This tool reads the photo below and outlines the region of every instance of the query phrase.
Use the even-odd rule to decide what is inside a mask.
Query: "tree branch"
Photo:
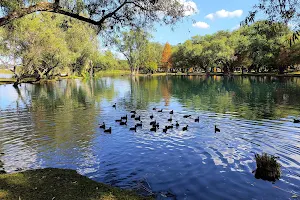
[[[0,26],[3,26],[16,19],[24,17],[26,15],[34,13],[43,11],[56,13],[68,16],[82,21],[87,22],[91,24],[97,25],[100,23],[96,21],[89,18],[84,17],[77,14],[75,14],[64,10],[56,3],[59,3],[59,0],[56,0],[55,3],[42,2],[35,5],[20,9],[10,13],[7,16],[0,18]]]
[[[127,4],[133,4],[137,6],[134,2],[128,1],[126,0],[121,4],[113,11],[104,16],[98,21],[85,17],[82,16],[65,10],[61,7],[59,5],[60,0],[55,0],[55,2],[53,3],[45,2],[41,2],[31,6],[24,8],[22,8],[8,14],[7,16],[0,18],[0,26],[3,26],[9,23],[14,20],[36,12],[51,12],[64,15],[67,16],[95,25],[100,26],[104,23],[105,20],[111,17],[116,14],[119,10]]]
[[[115,14],[124,6],[129,3],[133,3],[131,2],[127,2],[129,1],[125,0],[123,3],[112,12],[102,17],[98,23],[99,26],[103,24],[106,19],[111,17]]]

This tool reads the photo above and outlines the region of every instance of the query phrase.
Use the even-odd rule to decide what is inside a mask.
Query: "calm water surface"
[[[288,199],[295,193],[300,195],[300,124],[294,124],[293,119],[300,116],[300,78],[283,79],[260,77],[234,78],[212,77],[208,78],[194,77],[169,77],[137,78],[119,77],[85,81],[75,80],[67,80],[40,85],[22,85],[18,91],[10,85],[0,85],[0,152],[4,153],[0,158],[4,163],[5,170],[12,172],[19,168],[23,170],[37,168],[54,167],[75,169],[80,173],[98,181],[125,188],[136,188],[149,187],[154,193],[171,192],[178,199]],[[279,181],[272,183],[255,178],[252,172],[255,168],[254,154],[264,152],[278,156],[282,169],[282,176]],[[170,110],[174,110],[173,120],[178,120],[182,126],[189,124],[189,130],[185,132],[175,129],[165,134],[161,129],[155,133],[149,131],[149,116],[152,112],[161,125],[166,125]],[[145,126],[133,133],[128,130],[135,123],[130,118],[128,127],[121,127],[113,121],[132,110],[137,110]],[[104,121],[113,129],[112,135],[106,134],[97,126]],[[167,110],[162,113],[152,111],[154,106]],[[214,134],[214,124],[221,129],[220,133]],[[191,114],[193,119],[183,119],[184,114]],[[200,116],[200,123],[193,122],[196,116]],[[113,102],[117,102],[117,109],[112,109]]]

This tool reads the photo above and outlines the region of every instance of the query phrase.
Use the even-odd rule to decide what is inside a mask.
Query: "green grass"
[[[106,185],[105,184],[96,182],[79,174],[75,170],[61,169],[49,168],[45,169],[31,170],[28,171],[10,174],[0,174],[0,200],[43,200],[47,199],[64,200],[130,200],[153,199],[152,197],[143,197],[139,196],[133,191],[124,190]]]
[[[15,82],[17,80],[10,78],[8,79],[0,78],[0,85],[3,84],[10,84]]]
[[[128,70],[105,70],[103,71],[99,71],[95,73],[95,77],[99,77],[112,76],[130,75],[130,71]]]
[[[0,69],[0,74],[13,74],[10,70],[4,69]]]

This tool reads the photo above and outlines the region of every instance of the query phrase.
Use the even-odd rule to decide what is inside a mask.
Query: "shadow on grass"
[[[139,196],[133,191],[129,191],[116,188],[100,183],[94,181],[77,173],[75,170],[62,169],[49,168],[43,169],[33,170],[11,174],[0,174],[0,199],[11,200],[19,199],[24,200],[56,199],[63,200],[101,200],[130,199],[134,200],[145,199],[154,199],[151,197],[143,197]]]

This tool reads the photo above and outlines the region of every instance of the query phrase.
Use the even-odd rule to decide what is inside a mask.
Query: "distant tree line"
[[[283,73],[288,67],[292,67],[300,64],[300,42],[296,40],[295,44],[290,45],[289,40],[293,33],[286,24],[278,23],[269,23],[269,21],[259,21],[249,26],[243,26],[238,29],[231,32],[229,31],[220,31],[211,35],[199,36],[195,36],[181,44],[173,47],[173,51],[171,59],[172,65],[172,69],[186,71],[202,71],[209,72],[216,68],[220,68],[222,72],[227,73],[233,72],[236,69],[259,72],[274,72]]]
[[[294,44],[290,45],[290,38],[293,37],[293,32],[288,26],[282,23],[272,23],[266,20],[256,22],[251,25],[245,25],[234,31],[220,31],[214,34],[202,36],[195,36],[181,44],[172,46],[168,42],[163,46],[157,43],[152,43],[148,40],[152,37],[150,34],[140,29],[122,33],[122,37],[117,39],[115,43],[119,49],[125,56],[132,73],[161,71],[166,72],[213,72],[220,71],[226,74],[231,73],[237,70],[241,72],[249,71],[260,72],[274,72],[283,73],[289,67],[292,69],[300,65],[300,42],[296,40]]]

